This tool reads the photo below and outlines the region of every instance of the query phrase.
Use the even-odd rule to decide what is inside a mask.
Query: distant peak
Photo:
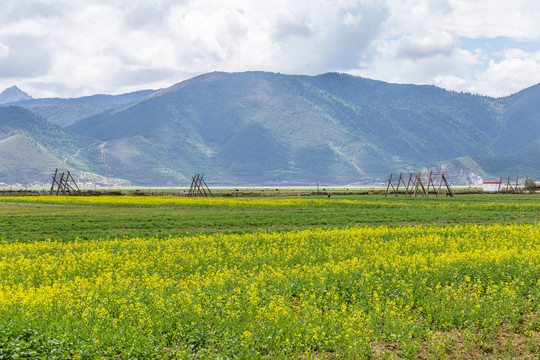
[[[0,95],[2,95],[8,93],[13,93],[24,94],[28,96],[28,94],[20,89],[15,85],[12,86],[4,90]]]
[[[21,90],[15,85],[12,86],[6,89],[1,93],[0,94],[0,104],[10,103],[15,102],[27,100],[29,100],[33,98],[25,92]]]

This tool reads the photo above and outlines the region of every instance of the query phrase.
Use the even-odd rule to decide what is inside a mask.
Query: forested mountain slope
[[[104,175],[128,179],[140,185],[187,184],[194,173],[204,172],[206,179],[215,184],[247,184],[312,183],[346,184],[353,183],[374,184],[384,180],[389,173],[415,171],[430,165],[445,166],[466,181],[470,172],[485,177],[526,175],[540,178],[540,168],[537,154],[540,149],[540,86],[532,87],[509,97],[499,99],[447,91],[433,86],[391,84],[343,74],[332,73],[315,76],[286,75],[262,72],[228,73],[215,72],[199,76],[125,103],[109,105],[65,127],[65,136],[78,136],[98,143],[99,147],[80,148],[77,166],[89,168]]]

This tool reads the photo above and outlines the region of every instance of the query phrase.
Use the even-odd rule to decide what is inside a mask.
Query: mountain
[[[501,100],[499,105],[504,110],[505,116],[505,127],[494,147],[494,152],[499,155],[507,155],[518,151],[524,148],[523,144],[531,144],[540,138],[540,84],[531,87]]]
[[[153,94],[157,92],[157,90],[142,90],[134,92],[116,95],[99,94],[95,95],[73,98],[33,98],[21,99],[11,103],[8,105],[27,107],[46,106],[57,105],[61,106],[82,105],[102,105],[106,106],[124,104],[141,99],[142,98]]]
[[[18,88],[17,86],[13,86],[9,88],[0,93],[0,104],[4,104],[14,102],[28,100],[33,98]]]
[[[62,136],[74,142],[66,153],[76,150],[77,156],[70,159],[72,168],[91,172],[108,177],[127,179],[136,185],[189,184],[193,174],[203,173],[210,184],[236,185],[293,183],[313,184],[317,181],[329,184],[375,184],[384,182],[389,173],[416,171],[433,166],[445,169],[454,176],[452,183],[476,182],[480,177],[525,176],[540,178],[540,162],[537,155],[540,150],[540,85],[501,99],[447,91],[437,87],[387,83],[344,74],[330,73],[317,76],[287,75],[262,72],[228,73],[215,72],[199,76],[158,91],[147,93],[128,102],[113,104],[77,104],[77,106],[101,106],[76,117],[69,113],[69,103],[66,99],[55,107],[56,124],[62,124]],[[34,105],[30,110],[43,114],[43,108]],[[30,137],[38,144],[42,144],[40,137]]]
[[[19,107],[12,106],[8,107],[0,107],[0,182],[9,183],[29,183],[34,182],[49,183],[55,168],[65,169],[73,171],[83,171],[96,174],[105,172],[105,168],[99,163],[100,153],[99,146],[102,142],[69,132],[49,122],[26,109]]]
[[[79,120],[102,112],[115,107],[115,106],[128,103],[150,95],[156,92],[156,90],[142,90],[140,91],[117,95],[103,95],[103,94],[74,98],[44,98],[34,99],[30,97],[26,97],[13,98],[9,101],[4,102],[4,106],[20,106],[29,109],[33,112],[43,117],[54,124],[65,127]]]
[[[166,168],[171,182],[181,181],[198,170],[219,183],[257,183],[287,181],[313,183],[318,179],[326,183],[377,182],[391,172],[413,171],[432,162],[466,156],[492,156],[494,143],[503,127],[503,113],[495,99],[451,92],[431,86],[397,85],[341,74],[330,73],[318,76],[293,76],[259,72],[235,73],[211,73],[175,85],[134,103],[81,120],[68,127],[72,131],[106,141],[112,145],[121,142],[133,150],[138,148],[134,142],[147,141],[147,146],[153,146],[154,159],[161,165],[145,170],[158,173]],[[137,168],[137,163],[127,163],[110,151],[109,159],[117,164],[126,164],[129,169]],[[128,176],[120,166],[115,166],[120,177]]]

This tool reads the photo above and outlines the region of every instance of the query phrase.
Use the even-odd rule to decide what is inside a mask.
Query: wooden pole
[[[406,194],[408,197],[408,188],[404,181],[405,180],[401,177],[401,173],[400,175],[401,181],[406,190]]]
[[[427,197],[426,190],[421,178],[421,174],[419,171],[419,182],[423,192],[423,194],[426,198]]]
[[[442,177],[444,180],[444,182],[448,190],[451,197],[455,196],[454,195],[444,175],[444,171]]]
[[[391,187],[391,182],[393,174],[390,174],[390,176],[388,182],[387,188],[386,190],[385,197],[387,197],[389,189],[390,185]]]
[[[212,197],[213,195],[210,190],[208,186],[204,180],[203,179],[202,177],[201,179],[204,184],[204,185],[206,188],[210,196]]]
[[[437,193],[437,197],[441,196],[440,195],[442,185],[444,177],[444,170],[441,175],[441,179],[439,185]]]
[[[206,191],[202,185],[203,183],[203,178],[204,174],[200,174],[202,175],[198,178],[198,186],[199,192],[202,196],[206,197],[207,196]]]
[[[435,186],[435,181],[434,183],[435,177],[439,175],[438,173],[433,173],[431,179],[431,187],[433,190],[434,194],[438,197],[439,195]],[[429,193],[429,189],[428,187],[428,191]]]
[[[400,173],[400,177],[399,177],[397,186],[395,190],[395,195],[397,198],[398,194],[399,188],[402,181],[402,173]]]
[[[429,197],[430,186],[432,174],[432,169],[430,169],[428,180],[427,186],[427,190],[426,197]]]
[[[54,185],[56,181],[56,177],[58,172],[58,168],[56,168],[55,173],[53,177],[53,178],[50,191],[50,195],[52,195],[54,189]]]
[[[420,172],[418,172],[416,176],[415,184],[414,189],[414,197],[417,197],[418,184],[420,180]]]
[[[192,181],[188,194],[188,196],[193,196],[193,191],[195,180],[195,176],[192,177]]]
[[[77,184],[73,177],[68,170],[68,177],[71,178],[72,181],[77,191],[80,191],[80,189]]]
[[[57,195],[58,195],[60,191],[63,186],[63,183],[64,173],[63,171],[60,179],[60,180],[58,184],[58,188],[56,194]],[[62,188],[62,193],[64,192]]]
[[[412,183],[412,173],[409,173],[409,179],[407,184],[406,191],[407,196],[409,196],[409,188]]]

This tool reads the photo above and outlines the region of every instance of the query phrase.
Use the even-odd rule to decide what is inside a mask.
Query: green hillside
[[[31,181],[22,181],[28,179],[35,181],[46,183],[50,178],[52,174],[50,169],[60,168],[64,167],[63,162],[53,156],[41,145],[26,135],[16,134],[0,140],[0,171],[0,181],[9,184],[13,184],[21,182],[27,183]]]
[[[8,89],[0,95],[0,106],[19,106],[28,109],[52,123],[64,127],[72,124],[77,121],[97,114],[120,105],[136,101],[147,96],[151,95],[157,91],[153,90],[144,90],[118,95],[106,95],[102,94],[75,98],[42,98],[34,99],[30,97],[25,93],[14,87],[16,90],[12,88]],[[1,95],[6,92],[11,93],[11,97],[5,98],[2,102]]]
[[[313,183],[317,179],[329,183],[372,182],[381,180],[391,172],[412,171],[428,164],[466,156],[488,158],[496,155],[495,145],[506,125],[504,104],[495,99],[446,91],[432,86],[397,85],[341,74],[330,73],[318,76],[293,76],[259,72],[235,73],[211,73],[174,85],[130,106],[104,112],[75,123],[70,129],[81,134],[108,141],[141,137],[162,149],[159,161],[167,167],[186,175],[185,169],[205,171],[209,178],[219,183],[256,183],[290,181]],[[118,170],[118,176],[124,176],[124,170]],[[173,162],[172,155],[180,158]]]
[[[34,113],[44,118],[51,123],[62,127],[66,127],[74,123],[79,120],[98,114],[115,107],[114,105],[105,105],[83,104],[78,105],[47,105],[26,107]]]
[[[535,142],[540,139],[540,84],[498,101],[504,110],[505,126],[504,132],[502,132],[495,145],[494,152],[499,155],[508,155],[520,151],[530,144]]]
[[[136,101],[119,103],[105,103],[115,99],[96,97],[93,104],[80,100],[52,102],[32,99],[32,111],[46,117],[49,121],[20,108],[0,108],[10,120],[0,124],[0,139],[22,134],[57,160],[73,168],[109,177],[127,179],[138,185],[189,184],[192,175],[202,172],[210,184],[236,185],[293,183],[314,184],[317,180],[324,184],[383,183],[390,173],[409,172],[432,166],[446,168],[456,182],[474,182],[482,177],[527,176],[540,179],[540,166],[537,154],[540,149],[540,86],[532,87],[509,97],[498,99],[448,91],[432,86],[391,84],[343,74],[332,73],[315,76],[299,76],[260,72],[230,73],[215,72],[196,77],[151,94],[135,93]],[[50,122],[63,125],[64,129]]]
[[[0,182],[11,183],[20,183],[27,184],[33,182],[48,183],[56,167],[73,171],[80,170],[99,173],[104,172],[105,167],[97,161],[99,155],[96,145],[101,142],[88,138],[64,130],[29,111],[20,107],[10,106],[8,107],[0,107]]]

